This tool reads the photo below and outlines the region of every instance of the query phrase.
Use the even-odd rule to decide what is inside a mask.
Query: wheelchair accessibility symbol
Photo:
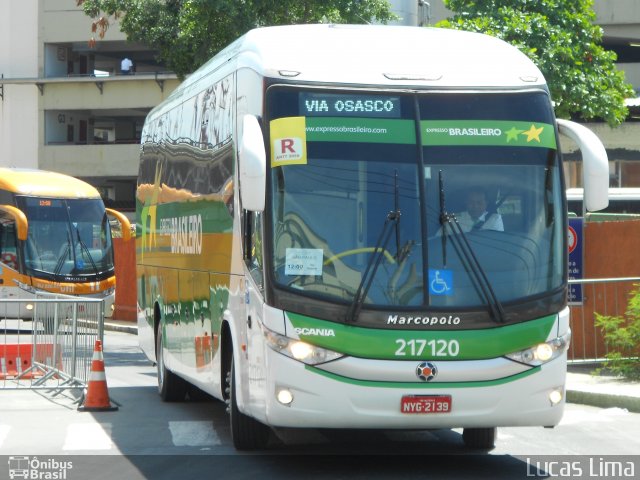
[[[429,276],[429,292],[433,295],[453,295],[453,272],[450,270],[443,270],[429,269],[428,278]]]

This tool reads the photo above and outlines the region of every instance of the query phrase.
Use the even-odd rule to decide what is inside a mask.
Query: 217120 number
[[[395,353],[396,356],[415,356],[419,357],[425,354],[434,357],[455,357],[459,355],[460,347],[458,340],[431,339],[433,340],[419,339],[396,339],[397,349]]]

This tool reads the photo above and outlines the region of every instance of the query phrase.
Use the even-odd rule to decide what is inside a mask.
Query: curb
[[[640,413],[640,398],[622,395],[607,394],[575,390],[567,390],[566,395],[566,401],[569,403],[583,404],[603,408],[624,408],[631,412]]]
[[[104,323],[104,327],[105,331],[113,331],[127,333],[136,335],[138,331],[137,325],[133,324],[129,325],[109,322],[108,321]]]

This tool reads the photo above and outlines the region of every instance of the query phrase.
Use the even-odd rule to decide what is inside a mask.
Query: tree
[[[640,380],[640,284],[635,284],[634,289],[630,292],[627,310],[623,316],[607,316],[595,312],[595,325],[600,328],[603,333],[608,350],[606,355],[607,361],[605,368],[616,374],[632,380]],[[598,369],[595,373],[599,373],[604,369]]]
[[[624,81],[624,73],[615,69],[616,54],[601,47],[603,30],[594,24],[593,0],[444,0],[445,4],[455,14],[451,18],[438,23],[437,26],[485,33],[500,38],[517,47],[534,61],[546,78],[555,106],[556,116],[563,118],[575,117],[585,120],[599,118],[614,126],[623,122],[628,112],[624,104],[624,99],[635,96],[633,87]]]
[[[92,31],[103,38],[113,19],[117,19],[122,30],[130,41],[134,41],[157,48],[159,60],[181,77],[195,70],[224,47],[252,28],[273,25],[328,22],[337,23],[365,23],[373,20],[384,22],[396,18],[387,0],[168,0],[76,0],[86,14],[93,18]],[[90,42],[96,43],[94,37]]]

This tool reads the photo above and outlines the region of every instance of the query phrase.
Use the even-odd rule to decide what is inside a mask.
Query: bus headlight
[[[266,341],[268,346],[275,351],[291,358],[309,365],[315,365],[327,362],[344,356],[337,352],[313,345],[303,341],[287,337],[276,333],[265,328],[264,331]]]
[[[533,366],[538,366],[548,362],[558,357],[568,348],[570,341],[571,333],[567,332],[566,334],[545,342],[520,351],[507,354],[506,357],[517,362]]]

